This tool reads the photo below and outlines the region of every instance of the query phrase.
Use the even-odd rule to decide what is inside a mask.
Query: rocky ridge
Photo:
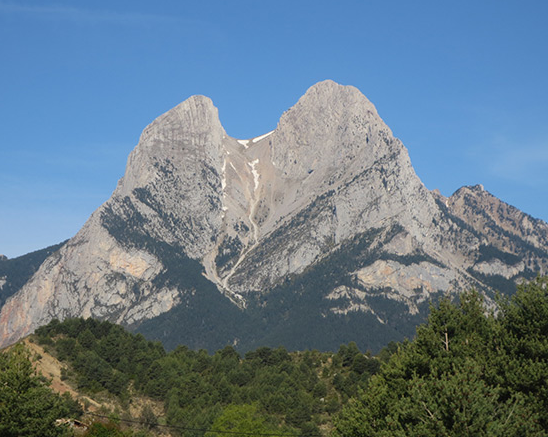
[[[316,313],[308,328],[317,329],[326,318],[336,323],[351,316],[361,320],[359,329],[386,330],[388,336],[402,336],[423,312],[428,300],[473,286],[490,296],[502,279],[509,288],[517,281],[546,270],[548,246],[548,226],[505,204],[479,187],[463,187],[448,199],[425,188],[412,168],[407,151],[381,119],[373,105],[356,88],[325,81],[312,86],[294,106],[283,114],[275,130],[250,140],[233,139],[224,130],[210,98],[195,95],[158,118],[143,131],[139,143],[129,157],[126,170],[111,198],[92,215],[80,232],[46,260],[24,287],[3,306],[0,315],[0,334],[3,344],[15,341],[51,319],[78,316],[101,318],[131,326],[149,326],[156,319],[167,337],[174,328],[168,315],[184,307],[208,314],[210,303],[195,303],[213,290],[230,300],[234,316],[252,324],[267,319],[265,311],[282,311],[283,303],[306,296],[316,302],[305,310]],[[282,339],[292,326],[295,309],[284,309],[278,321],[266,322],[265,331],[278,329]],[[239,343],[246,334],[221,326],[228,333],[218,341]],[[354,326],[347,334],[347,342],[359,334]],[[333,272],[319,284],[310,286],[327,271]],[[305,347],[326,348],[315,343]]]

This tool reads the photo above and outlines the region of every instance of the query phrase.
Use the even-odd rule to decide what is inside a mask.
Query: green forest
[[[418,327],[414,338],[400,343],[390,343],[375,356],[359,349],[355,342],[339,346],[338,352],[289,351],[282,347],[261,347],[241,355],[230,345],[211,354],[204,350],[193,350],[181,345],[167,352],[160,342],[151,342],[114,324],[88,319],[55,320],[37,330],[30,339],[63,363],[62,378],[80,393],[104,396],[115,401],[116,408],[94,410],[66,395],[60,396],[51,389],[48,380],[34,373],[31,355],[20,345],[0,353],[0,436],[31,436],[70,435],[75,432],[54,423],[56,419],[73,417],[92,425],[77,435],[98,436],[221,436],[225,435],[348,436],[548,436],[548,278],[538,278],[520,286],[514,296],[501,296],[495,304],[484,302],[482,296],[474,291],[463,292],[456,302],[446,298],[431,308],[427,321]],[[150,400],[160,408],[155,410],[147,404],[138,417],[129,414],[136,397]]]

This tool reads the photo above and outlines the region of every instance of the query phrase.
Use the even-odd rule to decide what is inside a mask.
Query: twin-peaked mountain
[[[415,324],[423,318],[429,302],[446,293],[456,293],[474,286],[492,297],[495,288],[510,292],[517,281],[546,271],[548,260],[548,226],[493,197],[480,186],[462,188],[448,199],[425,188],[411,166],[407,150],[379,117],[374,106],[356,88],[325,81],[312,86],[297,104],[283,114],[275,130],[252,140],[238,140],[227,135],[209,98],[195,95],[155,120],[143,132],[136,148],[130,154],[125,172],[111,198],[93,214],[78,234],[47,258],[25,285],[5,303],[0,314],[0,331],[3,344],[11,343],[53,318],[80,316],[106,319],[135,328],[170,345],[179,343],[214,349],[230,343],[244,349],[264,345],[329,349],[354,339],[361,347],[376,349],[388,341],[412,334]]]

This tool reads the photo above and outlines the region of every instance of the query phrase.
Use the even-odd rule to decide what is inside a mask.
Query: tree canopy
[[[34,339],[66,364],[65,379],[83,393],[94,394],[105,391],[128,402],[134,394],[150,398],[165,405],[161,424],[173,426],[175,435],[180,427],[198,429],[256,426],[261,429],[286,430],[293,434],[303,433],[319,435],[321,427],[329,428],[334,414],[361,388],[365,388],[368,380],[379,368],[381,362],[370,354],[363,354],[354,342],[340,346],[339,352],[325,352],[313,351],[289,352],[283,347],[260,347],[241,356],[231,345],[210,354],[204,350],[195,351],[183,345],[167,353],[160,343],[148,341],[140,334],[131,334],[118,325],[89,319],[68,319],[62,322],[55,320],[37,330]],[[146,419],[147,424],[152,426],[154,421]],[[153,415],[142,413],[143,418]]]
[[[0,353],[0,435],[4,437],[36,436],[51,437],[65,435],[66,429],[55,425],[55,420],[79,413],[77,404],[68,396],[63,397],[51,390],[48,386],[48,381],[36,374],[27,351],[22,344],[18,344],[9,351]]]
[[[479,292],[463,292],[455,303],[448,298],[431,307],[428,322],[418,327],[414,340],[390,344],[375,357],[360,351],[356,343],[341,345],[337,353],[313,351],[289,352],[284,348],[260,347],[241,356],[231,345],[212,353],[181,346],[167,353],[160,343],[148,341],[140,334],[131,334],[119,326],[90,319],[55,320],[37,330],[34,339],[65,364],[63,378],[84,393],[105,393],[128,406],[133,395],[144,396],[163,406],[163,413],[157,414],[150,408],[141,410],[141,434],[153,433],[165,426],[174,435],[185,435],[186,430],[199,430],[212,436],[228,433],[253,434],[328,435],[333,427],[333,436],[546,436],[548,426],[548,278],[539,278],[521,286],[515,295],[486,303]],[[23,346],[19,345],[0,355],[0,436],[63,436],[64,429],[53,426],[55,419],[70,415],[75,403],[50,391],[47,380],[36,374]],[[87,435],[133,435],[131,430],[113,423],[95,423]]]
[[[481,295],[474,291],[463,293],[456,304],[444,299],[437,308],[432,307],[428,321],[417,329],[416,339],[403,343],[387,364],[383,365],[379,373],[371,378],[369,386],[346,407],[336,422],[335,436],[546,436],[548,403],[548,278],[538,278],[521,286],[513,298],[499,299],[499,314],[486,313]]]

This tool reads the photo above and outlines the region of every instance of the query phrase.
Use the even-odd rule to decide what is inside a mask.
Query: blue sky
[[[376,106],[380,115],[407,147],[415,170],[426,186],[449,195],[461,186],[481,183],[494,195],[536,217],[548,220],[548,31],[548,4],[546,0],[407,1],[238,0],[170,1],[0,1],[0,253],[13,257],[62,241],[74,235],[98,206],[108,199],[124,171],[126,160],[147,123],[195,93],[212,97],[228,135],[246,139],[274,129],[280,116],[315,82],[326,79],[358,87]]]

